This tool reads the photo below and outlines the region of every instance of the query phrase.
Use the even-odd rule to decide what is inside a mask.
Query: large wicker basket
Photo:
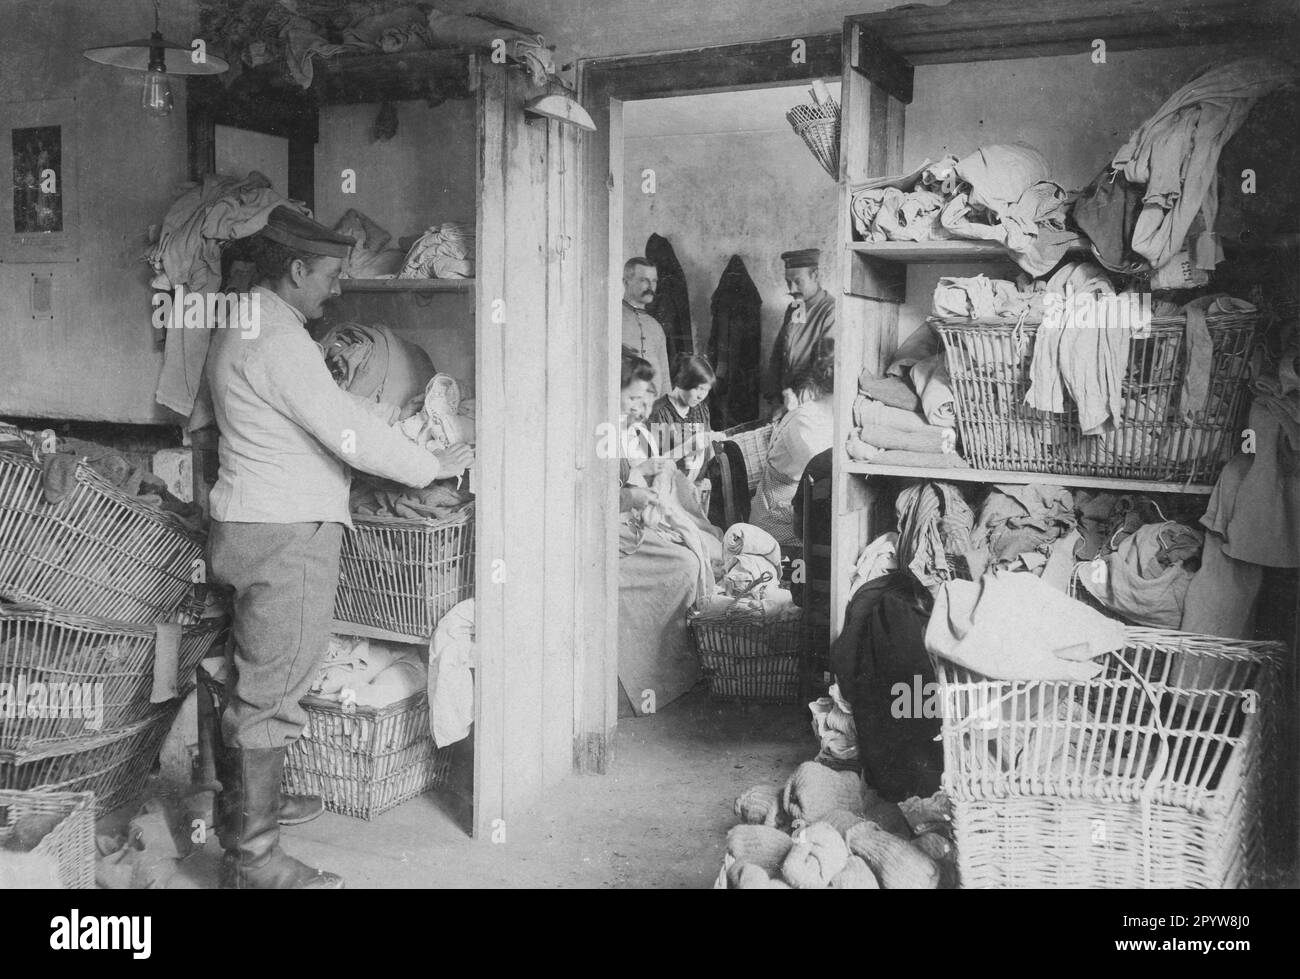
[[[802,610],[792,606],[787,614],[771,615],[737,605],[724,610],[689,614],[687,619],[690,636],[712,699],[762,703],[790,704],[800,698],[807,644]]]
[[[1236,448],[1248,379],[1247,367],[1259,314],[1253,313],[1207,315],[1207,325],[1213,344],[1208,394],[1204,407],[1187,420],[1180,417],[1179,397],[1187,369],[1184,316],[1153,318],[1149,337],[1131,340],[1127,367],[1122,387],[1125,425],[1108,434],[1083,436],[1074,404],[1061,414],[1041,411],[1025,405],[1038,326],[931,320],[945,347],[964,456],[974,468],[1212,484]]]
[[[441,521],[385,517],[354,517],[354,527],[345,533],[341,556],[340,582],[335,607],[335,618],[344,622],[370,626],[417,639],[429,638],[443,615],[459,602],[474,595],[474,527],[472,507]]]
[[[1281,646],[1134,627],[1127,630],[1127,649],[1107,657],[1103,672],[1088,682],[1018,682],[991,680],[937,658],[935,664],[942,705],[943,787],[956,804],[956,832],[963,886],[1239,886],[1260,869],[1265,827],[1274,818],[1265,792],[1281,669]]]
[[[15,750],[0,750],[0,790],[40,790],[94,792],[97,812],[102,815],[137,799],[142,792],[162,744],[182,703],[178,698],[157,708],[145,718],[118,728],[67,740],[36,744]]]
[[[146,623],[169,620],[201,578],[203,539],[166,513],[123,494],[85,464],[77,465],[75,483],[58,505],[45,502],[41,469],[30,454],[0,447],[0,598],[123,622]]]
[[[25,818],[55,817],[58,821],[30,852],[50,857],[55,861],[61,886],[70,889],[93,889],[95,885],[94,794],[87,792],[23,792],[0,790],[0,850],[4,849]]]
[[[152,627],[0,603],[0,686],[15,698],[11,709],[0,703],[0,748],[18,749],[32,743],[81,737],[94,731],[86,723],[91,719],[99,731],[115,729],[146,717],[154,708],[150,701],[153,683],[156,633]],[[195,667],[206,656],[224,627],[223,619],[210,619],[182,627],[177,666],[176,689],[183,691],[193,685]],[[32,709],[31,695],[39,684],[41,709]]]
[[[360,707],[348,710],[333,702],[310,696],[302,701],[308,720],[302,736],[291,746],[285,760],[283,789],[287,793],[320,795],[331,811],[368,820],[447,781],[455,745],[437,749],[430,734],[428,696],[420,693],[384,708]]]

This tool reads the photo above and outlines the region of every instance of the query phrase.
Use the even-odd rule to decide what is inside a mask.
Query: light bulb
[[[152,68],[146,72],[141,100],[141,106],[149,115],[160,117],[169,115],[173,107],[173,98],[168,78],[165,72]]]

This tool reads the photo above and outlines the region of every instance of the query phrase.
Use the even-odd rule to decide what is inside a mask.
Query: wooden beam
[[[913,99],[914,70],[911,64],[901,57],[875,32],[863,27],[857,27],[849,33],[850,50],[849,62],[852,67],[889,95],[909,105]]]
[[[598,89],[613,97],[625,99],[691,92],[712,91],[760,85],[776,85],[840,76],[842,68],[842,39],[840,33],[815,35],[617,58],[589,59],[582,62],[580,82],[583,86],[584,98]],[[792,59],[795,41],[804,41],[804,60],[797,62]]]
[[[1093,39],[1104,39],[1109,50],[1191,45],[1240,40],[1267,41],[1285,34],[1293,37],[1298,26],[1295,0],[1208,0],[1153,3],[1148,0],[1032,0],[955,0],[943,6],[912,6],[848,18],[849,23],[875,35],[912,65],[1051,56],[1070,52],[1089,53]]]

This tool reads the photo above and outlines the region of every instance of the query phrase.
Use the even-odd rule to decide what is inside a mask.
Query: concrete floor
[[[799,763],[817,754],[806,705],[754,706],[709,703],[702,686],[650,718],[621,718],[615,740],[613,772],[603,777],[571,777],[548,794],[541,807],[507,828],[504,843],[471,840],[462,827],[468,815],[465,792],[450,788],[418,797],[368,822],[328,813],[310,824],[283,830],[285,850],[304,861],[344,875],[349,888],[524,887],[581,888],[710,888],[721,864],[726,832],[736,821],[731,809],[734,798],[751,784],[783,782]],[[220,852],[215,839],[183,861],[169,887],[215,887]]]

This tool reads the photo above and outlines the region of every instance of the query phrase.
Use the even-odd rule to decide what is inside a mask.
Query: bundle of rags
[[[362,212],[349,208],[334,227],[335,231],[352,237],[356,243],[351,251],[342,277],[357,278],[386,278],[397,274],[402,268],[405,254],[401,249],[387,247],[392,239],[391,234]]]
[[[914,332],[896,352],[882,377],[865,368],[859,376],[859,394],[853,406],[855,430],[851,433],[847,449],[851,458],[883,464],[922,466],[937,468],[960,467],[966,464],[956,454],[955,403],[945,355],[937,334],[928,322]]]
[[[429,355],[419,346],[396,335],[391,328],[383,324],[367,325],[354,322],[345,322],[333,326],[319,341],[328,367],[339,386],[364,401],[377,403],[393,409],[388,420],[390,424],[414,412],[410,405],[414,398],[422,397],[435,371]]]
[[[431,227],[410,246],[398,277],[404,279],[449,278],[473,278],[475,267],[475,229],[473,224],[457,222],[446,222],[439,226]]]
[[[1046,484],[1018,485],[999,484],[993,487],[981,505],[978,520],[971,533],[967,562],[971,578],[976,579],[990,566],[1007,567],[1021,561],[1030,569],[1041,569],[1050,555],[1054,544],[1074,530],[1076,523],[1073,495],[1065,488]]]

